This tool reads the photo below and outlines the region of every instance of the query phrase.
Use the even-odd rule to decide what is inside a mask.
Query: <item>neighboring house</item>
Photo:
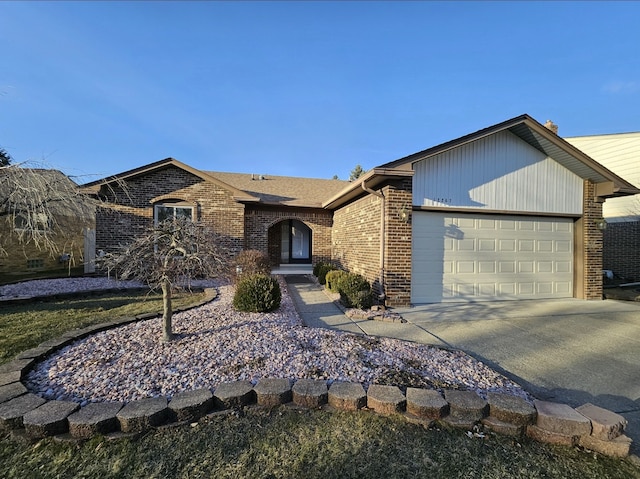
[[[85,190],[101,196],[105,201],[96,218],[96,249],[111,250],[156,220],[173,214],[186,215],[206,223],[225,236],[226,245],[235,250],[258,249],[267,253],[275,264],[300,262],[310,264],[325,260],[366,277],[373,285],[379,297],[389,306],[450,301],[512,300],[544,298],[602,299],[602,203],[604,199],[640,193],[634,186],[590,158],[526,114],[507,121],[375,168],[351,182],[199,171],[171,158],[85,185]]]
[[[73,199],[73,192],[77,189],[77,185],[60,171],[45,169],[22,169],[17,167],[10,174],[22,174],[22,179],[15,180],[27,192],[17,196],[17,201],[10,197],[8,188],[13,188],[13,182],[3,182],[0,191],[0,273],[16,275],[16,278],[25,273],[62,269],[82,265],[84,261],[85,234],[94,228],[95,215],[91,208],[82,206],[82,202],[69,210],[66,203],[59,198],[61,192],[72,192],[67,198]],[[26,228],[29,223],[35,226],[41,235],[47,235],[52,241],[51,247],[28,239]],[[30,211],[19,211],[24,202],[34,203],[27,207]],[[29,189],[38,189],[37,195],[28,193]],[[45,203],[45,207],[38,207],[37,201]],[[54,218],[46,217],[49,212]]]
[[[608,224],[604,234],[603,266],[605,270],[610,270],[619,278],[629,281],[640,281],[640,195],[608,199],[603,206],[603,216]],[[640,132],[589,136],[566,138],[566,140],[612,171],[626,179],[637,187],[640,187]]]

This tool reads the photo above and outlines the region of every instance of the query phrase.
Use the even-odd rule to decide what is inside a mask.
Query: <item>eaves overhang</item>
[[[581,178],[589,180],[597,185],[609,185],[600,189],[602,198],[634,195],[640,193],[639,189],[587,155],[583,152],[539,123],[529,117],[526,121],[512,126],[508,130],[532,146],[544,153]]]
[[[173,158],[168,158],[152,163],[99,180],[85,184],[80,187],[82,191],[88,194],[98,194],[101,188],[112,184],[116,184],[136,177],[141,176],[153,171],[173,166],[188,172],[200,178],[205,181],[211,182],[230,192],[234,200],[238,202],[260,202],[259,198],[248,194],[200,170],[194,168]]]
[[[603,192],[602,198],[632,195],[640,193],[640,190],[593,159],[547,128],[528,115],[525,114],[506,121],[408,156],[383,165],[380,168],[412,168],[415,163],[505,130],[510,132],[549,157],[553,159],[578,176],[604,186],[599,189]]]
[[[374,189],[384,183],[389,181],[410,178],[415,174],[412,170],[387,168],[378,167],[370,170],[362,176],[355,180],[344,189],[322,204],[323,209],[333,210],[340,207],[367,193],[367,189]]]

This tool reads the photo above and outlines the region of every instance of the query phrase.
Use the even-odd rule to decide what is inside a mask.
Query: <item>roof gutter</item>
[[[362,183],[372,180],[378,183],[385,179],[398,179],[410,177],[414,175],[414,170],[408,170],[384,168],[374,168],[359,178],[357,182],[352,183],[331,198],[322,203],[322,207],[326,209],[332,209],[340,206],[356,197],[361,189],[368,192],[368,188],[363,188]]]
[[[380,246],[379,248],[380,252],[379,265],[379,281],[381,289],[379,299],[384,301],[386,297],[385,270],[385,246],[386,226],[385,219],[386,199],[384,195],[381,191],[376,191],[366,186],[366,180],[362,180],[361,187],[365,192],[381,198],[380,217]]]

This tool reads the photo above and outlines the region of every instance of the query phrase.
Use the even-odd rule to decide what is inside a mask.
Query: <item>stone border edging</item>
[[[466,429],[470,435],[483,436],[478,431],[485,428],[498,434],[516,437],[526,436],[540,442],[573,446],[578,445],[605,455],[623,458],[628,456],[632,440],[623,433],[627,422],[622,416],[591,404],[586,404],[575,409],[565,404],[534,400],[533,405],[518,396],[489,392],[486,400],[473,391],[444,390],[444,395],[435,390],[408,387],[405,394],[396,386],[372,384],[367,390],[359,383],[335,381],[329,386],[325,380],[300,379],[293,382],[280,378],[262,378],[254,385],[248,381],[237,381],[219,384],[214,390],[202,389],[179,392],[170,400],[164,397],[148,398],[127,403],[112,402],[90,403],[83,407],[72,401],[48,401],[28,391],[21,381],[36,362],[66,345],[94,333],[139,320],[159,317],[157,312],[117,320],[64,333],[60,338],[48,341],[21,353],[13,360],[0,366],[0,429],[11,432],[13,436],[34,440],[50,436],[63,440],[83,440],[100,434],[109,438],[128,437],[169,424],[195,422],[208,415],[249,406],[272,407],[289,404],[305,408],[320,408],[354,411],[366,409],[382,415],[401,415],[408,421],[429,427],[435,424],[453,428]],[[205,288],[205,300],[185,308],[177,308],[175,313],[204,305],[217,296],[215,288]]]

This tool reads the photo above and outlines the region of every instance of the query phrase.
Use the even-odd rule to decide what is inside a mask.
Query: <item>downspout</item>
[[[385,195],[380,191],[376,191],[367,187],[365,183],[366,180],[362,180],[361,186],[364,191],[380,198],[381,200],[380,236],[380,267],[379,280],[381,288],[381,293],[379,297],[380,300],[385,301],[386,297],[386,289],[384,271],[385,273],[385,263],[384,259],[385,255],[385,236],[386,232],[385,215]]]

